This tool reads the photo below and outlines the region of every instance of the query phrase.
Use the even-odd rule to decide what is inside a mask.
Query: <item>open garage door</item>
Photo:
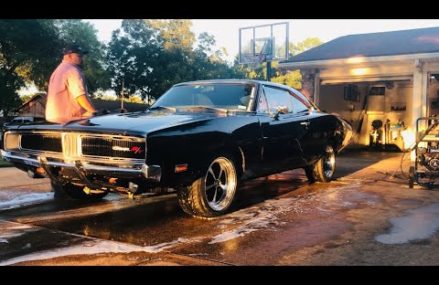
[[[413,92],[413,87],[410,80],[395,80],[393,81],[351,82],[347,83],[325,84],[320,87],[319,106],[323,111],[338,113],[351,123],[355,132],[353,146],[366,146],[387,147],[391,149],[394,146],[401,149],[404,148],[404,132],[406,123],[408,119],[406,110],[409,99]]]
[[[439,72],[435,73],[431,73],[429,77],[428,84],[428,108],[427,110],[428,116],[439,115]]]

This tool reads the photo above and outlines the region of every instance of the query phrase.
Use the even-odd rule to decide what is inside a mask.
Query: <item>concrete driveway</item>
[[[388,153],[351,151],[339,155],[337,162],[336,180],[330,183],[308,184],[302,170],[291,171],[254,180],[241,185],[240,191],[231,213],[221,217],[210,219],[195,219],[184,214],[180,209],[173,193],[157,196],[143,196],[134,200],[115,194],[110,194],[102,201],[90,203],[67,200],[54,200],[47,179],[30,179],[22,172],[13,168],[0,168],[0,265],[41,265],[439,265],[439,259],[439,190],[410,189],[400,170],[401,153]]]

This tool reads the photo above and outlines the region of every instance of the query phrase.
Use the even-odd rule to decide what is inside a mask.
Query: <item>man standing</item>
[[[83,56],[86,52],[76,45],[67,46],[63,51],[63,60],[51,75],[49,83],[45,115],[47,121],[51,122],[64,124],[70,121],[85,118],[91,117],[96,111],[89,98],[87,93],[87,89],[84,76],[80,66],[83,60]]]

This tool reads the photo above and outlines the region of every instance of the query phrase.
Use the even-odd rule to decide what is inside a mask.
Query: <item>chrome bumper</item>
[[[77,160],[73,162],[54,161],[48,160],[45,156],[41,155],[36,156],[36,158],[20,156],[4,150],[0,150],[1,155],[5,160],[33,167],[42,167],[46,169],[46,167],[60,167],[72,169],[81,173],[88,172],[117,176],[139,177],[158,182],[160,182],[161,176],[161,167],[157,165],[146,165],[148,164],[137,165],[137,168],[128,168],[111,166],[99,165],[88,162]]]

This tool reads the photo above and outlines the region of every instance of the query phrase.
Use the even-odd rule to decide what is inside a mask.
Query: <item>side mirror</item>
[[[278,105],[277,110],[274,116],[272,117],[276,120],[278,120],[281,113],[282,114],[287,114],[289,111],[288,107],[284,106],[279,106]]]

